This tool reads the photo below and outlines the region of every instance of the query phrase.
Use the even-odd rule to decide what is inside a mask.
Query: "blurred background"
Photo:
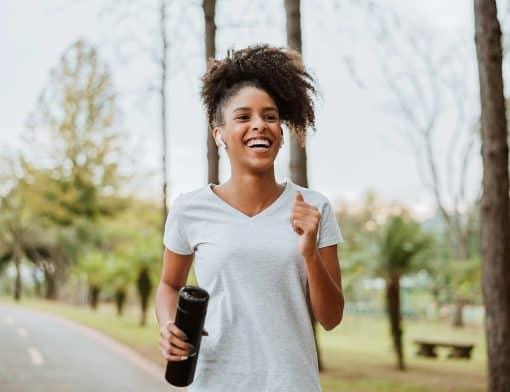
[[[472,1],[336,0],[215,0],[140,0],[48,1],[4,0],[0,6],[0,51],[2,55],[0,110],[0,305],[34,308],[66,317],[98,330],[127,345],[158,365],[163,365],[157,347],[159,334],[152,305],[161,270],[162,228],[166,214],[179,194],[229,179],[228,157],[211,142],[199,93],[207,57],[223,58],[228,51],[259,43],[298,48],[320,91],[316,101],[317,128],[307,134],[307,165],[297,171],[290,166],[293,143],[285,144],[276,161],[277,181],[291,179],[323,193],[332,201],[346,242],[339,249],[346,305],[344,321],[333,331],[316,330],[321,366],[321,382],[325,391],[481,391],[486,389],[486,357],[481,286],[480,223],[479,211],[482,192],[479,83],[474,35],[474,14]],[[418,340],[457,342],[474,346],[470,358],[447,358],[448,348],[438,348],[439,358],[417,356]],[[503,0],[497,2],[506,56],[510,34],[510,2]],[[510,77],[509,62],[503,58],[503,78]],[[189,284],[197,283],[191,272]],[[13,324],[8,315],[4,325]]]

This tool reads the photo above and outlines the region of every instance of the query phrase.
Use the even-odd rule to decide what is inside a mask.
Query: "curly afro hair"
[[[300,53],[293,50],[282,48],[277,48],[266,45],[257,45],[229,53],[225,59],[221,60],[211,59],[206,73],[202,78],[202,83],[201,95],[207,110],[208,120],[211,127],[223,124],[223,108],[227,101],[236,94],[244,87],[249,86],[260,88],[269,94],[277,105],[282,122],[298,137],[303,145],[305,133],[308,126],[315,130],[315,116],[312,95],[316,94],[315,82],[309,73],[305,70]]]

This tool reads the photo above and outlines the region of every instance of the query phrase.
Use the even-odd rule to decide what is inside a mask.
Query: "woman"
[[[156,299],[156,310],[161,332],[160,350],[167,361],[180,361],[193,354],[193,348],[186,341],[185,335],[173,324],[179,288],[186,284],[188,273],[194,257],[197,282],[211,294],[205,324],[209,334],[202,341],[194,380],[188,391],[257,391],[320,391],[317,356],[307,303],[309,300],[314,316],[328,331],[340,323],[344,307],[337,244],[343,241],[331,204],[321,193],[298,186],[290,181],[280,184],[275,181],[274,161],[283,143],[282,122],[303,142],[305,130],[314,126],[314,114],[311,94],[315,92],[312,79],[303,66],[298,53],[262,45],[233,52],[224,61],[213,60],[203,78],[202,94],[216,143],[227,151],[232,175],[223,185],[210,184],[194,191],[178,196],[167,219],[164,236],[164,265]]]

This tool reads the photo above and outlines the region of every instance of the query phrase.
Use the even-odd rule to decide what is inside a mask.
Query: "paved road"
[[[141,358],[130,350],[111,342],[108,338],[70,322],[43,313],[32,311],[22,307],[0,304],[0,392],[48,391],[57,392],[121,391],[125,392],[136,391],[157,392],[183,390],[171,388],[164,379],[161,368]]]

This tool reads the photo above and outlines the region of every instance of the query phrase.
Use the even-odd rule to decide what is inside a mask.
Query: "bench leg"
[[[420,356],[432,358],[436,358],[437,356],[437,354],[435,350],[435,346],[431,345],[420,345],[420,347],[417,353],[418,356]]]
[[[448,356],[448,358],[457,358],[470,359],[471,353],[472,348],[468,347],[452,347],[452,348]]]

